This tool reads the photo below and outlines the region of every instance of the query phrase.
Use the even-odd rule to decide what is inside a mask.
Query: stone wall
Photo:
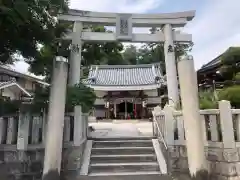
[[[206,157],[208,164],[209,172],[214,176],[211,178],[218,180],[235,180],[240,179],[240,148],[231,149],[227,149],[212,147],[206,147],[205,150]],[[174,173],[179,172],[184,173],[188,173],[187,151],[185,146],[170,146],[168,150],[169,150],[169,158],[170,170]]]
[[[15,116],[0,117],[0,180],[37,180],[42,178],[42,174],[44,157],[44,147],[46,136],[46,129],[47,125],[46,116],[32,115],[29,113],[22,113]],[[64,147],[62,153],[62,170],[61,175],[65,176],[65,179],[79,173],[81,162],[86,140],[87,140],[88,115],[82,113],[80,108],[77,109],[74,114],[66,114],[64,124],[63,141]]]
[[[44,148],[39,146],[30,148],[26,151],[22,151],[16,150],[16,146],[2,146],[0,150],[0,179],[3,180],[42,180],[42,175],[44,156]],[[76,174],[78,174],[81,166],[81,161],[85,144],[78,147],[70,145],[65,146],[63,151],[62,158],[62,169],[61,176],[63,176],[67,179],[69,179]]]
[[[67,180],[73,180],[72,177],[74,177],[79,176],[80,170],[82,164],[83,154],[85,146],[85,143],[82,144],[82,145],[78,147],[74,146],[70,147],[64,149],[62,159],[62,169],[61,176],[65,178]]]
[[[231,109],[231,105],[229,101],[219,101],[219,109],[213,109],[199,110],[201,125],[199,128],[201,129],[203,137],[203,143],[205,147],[205,153],[208,165],[209,170],[215,179],[221,180],[234,179],[240,179],[240,117],[240,109]],[[172,172],[183,172],[188,173],[188,168],[186,144],[185,121],[182,110],[176,110],[169,106],[167,106],[163,109],[160,107],[155,107],[153,113],[153,120],[159,127],[156,132],[160,131],[162,133],[156,133],[158,137],[165,140],[163,140],[168,147],[169,165]],[[195,154],[193,149],[191,153]]]

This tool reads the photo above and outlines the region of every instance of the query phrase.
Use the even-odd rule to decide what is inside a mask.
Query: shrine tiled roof
[[[162,74],[161,69],[159,64],[143,64],[141,65],[96,65],[92,66],[89,73],[88,77],[89,78],[84,80],[85,83],[94,86],[123,86],[154,85],[159,85],[164,83],[164,79]]]

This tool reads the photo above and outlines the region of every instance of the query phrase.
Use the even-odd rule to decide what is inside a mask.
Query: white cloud
[[[216,57],[220,54],[224,52],[229,46],[236,46],[240,45],[240,13],[239,9],[240,5],[240,0],[211,0],[199,15],[198,11],[195,18],[186,28],[187,32],[192,33],[193,37],[194,46],[192,54],[194,55],[195,59],[195,64],[196,68],[200,68],[204,64],[208,62]]]
[[[113,12],[132,13],[142,13],[150,10],[154,8],[159,6],[163,1],[161,0],[118,0],[120,1],[108,0],[71,0],[70,3],[70,8],[78,9],[83,10],[93,11],[106,12]]]
[[[40,79],[42,79],[45,77],[41,76],[37,76],[29,72],[28,71],[29,65],[22,60],[15,62],[14,65],[10,65],[10,68],[15,70],[21,73],[23,73],[31,76],[36,77]]]
[[[18,71],[22,73],[26,73],[28,69],[29,65],[22,60],[15,62],[13,67],[12,65],[12,68],[14,68]]]

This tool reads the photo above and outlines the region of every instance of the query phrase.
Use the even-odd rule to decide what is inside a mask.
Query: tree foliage
[[[218,108],[218,101],[225,100],[230,101],[232,107],[236,108],[240,108],[240,85],[232,85],[232,86],[217,90],[213,91],[214,90],[202,91],[199,94],[200,109],[214,109]]]
[[[240,108],[240,87],[239,85],[236,85],[222,89],[219,93],[219,100],[226,100],[230,101],[232,106],[235,108]]]
[[[214,92],[209,90],[210,91],[200,91],[199,94],[199,103],[200,109],[216,109],[218,106],[218,100],[214,94]]]
[[[162,65],[162,69],[164,73],[165,71],[164,52],[163,48],[159,45],[152,47],[147,46],[149,45],[143,45],[142,47],[138,48],[137,47],[133,45],[130,45],[126,47],[122,54],[123,54],[123,59],[124,59],[126,64],[133,64],[131,65],[140,64],[144,64],[159,63]]]
[[[181,43],[183,42],[174,42],[174,47],[173,47],[174,49],[176,61],[177,61],[177,59],[184,55],[185,55],[192,50],[193,44],[193,42]],[[150,48],[160,48],[162,53],[163,53],[163,59],[164,57],[164,44],[162,43],[149,43],[146,45]],[[155,28],[151,28],[150,31],[151,34],[153,34],[159,31],[161,31],[161,29]]]
[[[123,53],[123,58],[130,64],[143,64],[160,63],[163,74],[166,74],[165,63],[164,44],[162,43],[148,43],[139,48],[134,47],[136,46],[131,45],[127,47]],[[188,43],[176,43],[174,44],[174,48],[176,60],[177,63],[177,61],[180,56],[185,55],[190,51],[191,51],[193,44],[192,42]],[[153,28],[149,30],[151,34],[155,33],[161,29]]]
[[[230,47],[220,58],[222,65],[221,69],[220,67],[220,72],[223,77],[227,80],[233,80],[240,71],[240,47]]]
[[[96,97],[95,93],[94,92],[91,88],[85,86],[84,84],[80,83],[78,84],[77,84],[73,87],[67,87],[66,102],[66,111],[68,112],[72,112],[74,107],[74,106],[81,105],[82,107],[82,111],[85,112],[89,112],[89,110],[93,107]],[[50,88],[44,88],[40,89],[40,88],[35,92],[35,96],[33,102],[32,110],[35,111],[39,111],[43,108],[48,108],[48,103],[49,98]]]
[[[122,55],[124,60],[129,64],[138,64],[138,49],[135,47],[137,46],[135,46],[131,44],[132,45],[127,46],[123,52]]]
[[[66,107],[68,111],[68,112],[72,112],[74,106],[81,105],[82,107],[82,111],[85,112],[89,112],[90,110],[93,106],[96,99],[96,96],[93,90],[93,89],[90,88],[85,86],[85,85],[81,83],[79,84],[78,84],[73,87],[68,87],[67,94]]]
[[[166,74],[165,63],[164,44],[156,43],[148,43],[150,44],[146,44],[139,48],[135,48],[137,47],[132,45],[126,47],[125,51],[123,53],[123,58],[126,62],[124,63],[133,64],[145,64],[160,63],[163,74]],[[190,43],[184,44],[176,43],[174,46],[176,61],[177,63],[177,60],[180,56],[188,54],[186,53],[190,51],[193,45],[194,44]]]
[[[82,51],[83,60],[82,64],[85,66],[89,66],[93,64],[97,65],[104,64],[114,65],[119,64],[125,64],[121,54],[121,52],[123,49],[123,44],[119,42],[103,42],[95,43],[91,42],[87,42],[85,43],[84,43]],[[104,26],[90,26],[89,29],[94,32],[104,32],[109,33],[112,31],[108,31]]]
[[[4,99],[2,96],[0,99],[0,114],[1,116],[12,115],[18,113],[19,109],[21,106],[21,101],[17,100]]]
[[[125,64],[121,52],[123,50],[123,46],[122,43],[116,42],[107,42],[99,43],[85,42],[82,48],[82,59],[81,63],[84,67],[88,67],[93,64],[97,65],[104,64],[108,64],[112,65],[117,64]],[[58,39],[56,35],[56,39],[52,41],[53,42],[49,44],[45,44],[40,50],[40,52],[39,56],[32,60],[27,62],[30,64],[30,72],[35,73],[33,74],[39,75],[46,76],[48,81],[50,80],[51,73],[54,57],[58,54],[65,56],[68,58],[70,57],[70,52],[69,47],[70,43],[71,42],[62,40],[61,43],[61,48],[59,48],[57,43],[55,43]],[[96,32],[107,32],[107,30],[102,26],[90,26],[85,28],[91,28],[91,31]],[[62,24],[61,28],[62,27],[68,28],[72,26],[68,24]]]
[[[5,63],[13,62],[13,58],[15,54],[19,54],[28,59],[32,59],[38,56],[39,50],[38,44],[50,44],[56,35],[60,35],[62,33],[61,28],[56,28],[58,24],[54,16],[58,10],[66,10],[68,6],[68,0],[37,0],[16,0],[0,0],[0,37],[1,41],[0,48],[0,62]]]
[[[162,70],[165,75],[166,70],[165,69],[165,62],[164,49],[162,44],[148,44],[150,45],[143,46],[143,47],[139,49],[139,61],[138,59],[139,64],[147,64],[156,63],[160,63],[161,67]]]

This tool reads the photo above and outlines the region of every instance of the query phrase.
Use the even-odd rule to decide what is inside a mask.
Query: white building
[[[31,76],[15,71],[12,69],[6,66],[2,66],[4,65],[0,66],[0,89],[1,97],[4,97],[13,100],[21,100],[21,99],[26,97],[31,98],[36,88],[43,86],[47,86],[50,85],[46,83],[40,79],[35,77]]]

